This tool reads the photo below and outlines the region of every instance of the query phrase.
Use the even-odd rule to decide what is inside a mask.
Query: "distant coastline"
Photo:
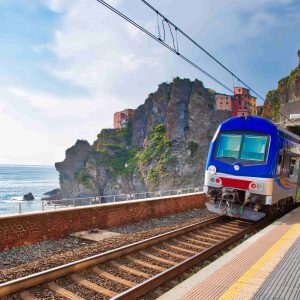
[[[54,166],[48,165],[40,165],[0,164],[0,215],[18,213],[18,203],[22,202],[22,211],[27,212],[36,211],[41,209],[41,203],[40,199],[42,198],[44,193],[59,187],[59,175]],[[36,197],[34,201],[22,201],[24,195],[30,192]]]

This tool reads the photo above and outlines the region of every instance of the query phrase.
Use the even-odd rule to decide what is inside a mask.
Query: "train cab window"
[[[266,136],[257,136],[245,135],[241,152],[241,159],[247,160],[264,161],[265,157],[266,149],[268,141],[268,137]]]
[[[289,177],[293,177],[294,175],[295,168],[296,162],[296,158],[291,158],[290,161],[289,173]]]
[[[240,132],[226,132],[219,134],[215,155],[216,159],[226,162],[232,163],[232,158],[237,162],[239,161],[244,164],[250,164],[264,163],[266,160],[269,142],[269,136],[261,134]]]
[[[239,155],[240,147],[242,139],[242,135],[228,134],[221,134],[219,138],[217,152],[217,157],[220,158],[235,158],[237,159]]]

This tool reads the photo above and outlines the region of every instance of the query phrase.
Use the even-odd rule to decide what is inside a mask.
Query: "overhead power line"
[[[177,55],[182,59],[197,69],[217,83],[225,89],[233,94],[235,92],[224,83],[215,77],[185,56],[179,52],[177,33],[178,32],[180,33],[197,47],[205,53],[225,70],[233,77],[237,79],[241,83],[251,91],[259,98],[264,102],[266,102],[265,98],[260,95],[240,78],[209,52],[200,45],[172,22],[145,0],[140,0],[148,7],[157,14],[158,37],[134,21],[112,6],[103,0],[96,0],[96,1],[109,9],[137,28],[148,35],[153,39],[158,42]],[[173,47],[167,44],[165,40],[166,34],[164,24],[165,23],[168,25],[173,43]],[[158,16],[162,17],[162,21],[163,39],[160,30]],[[280,115],[288,120],[292,123],[295,123],[283,114],[279,110],[278,112]],[[175,34],[173,34],[172,27],[175,31]]]
[[[136,27],[161,44],[187,62],[217,83],[227,90],[232,93],[234,93],[232,89],[230,88],[225,84],[209,73],[192,61],[185,56],[181,54],[175,49],[168,45],[165,41],[160,38],[157,37],[149,31],[128,17],[126,16],[118,10],[103,0],[95,0],[100,3],[121,17],[131,24]]]

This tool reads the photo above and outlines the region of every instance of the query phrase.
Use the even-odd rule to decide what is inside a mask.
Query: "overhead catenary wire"
[[[165,32],[164,33],[164,37],[163,41],[160,37],[160,30],[158,26],[159,33],[159,37],[157,37],[149,31],[125,15],[114,7],[103,0],[96,0],[96,1],[109,9],[137,28],[149,36],[153,39],[161,44],[171,51],[176,54],[182,59],[194,67],[228,91],[234,94],[234,91],[224,83],[222,82],[205,70],[178,51],[178,42],[176,48],[173,35],[170,25],[172,25],[175,29],[176,33],[179,32],[210,57],[235,78],[245,86],[264,102],[267,101],[261,96],[242,80],[211,54],[190,37],[167,18],[146,1],[142,0],[141,1],[154,11],[158,17],[159,15],[162,19],[163,17],[162,26],[165,21],[168,25],[171,33],[174,49],[165,42]],[[294,123],[290,119],[279,111],[278,113],[292,123]],[[163,32],[165,30],[163,25]],[[177,41],[177,35],[176,38]]]
[[[177,35],[177,31],[179,32],[197,47],[200,49],[219,65],[225,70],[234,78],[236,79],[251,91],[259,98],[264,102],[266,102],[266,99],[259,94],[252,88],[233,72],[227,67],[218,59],[214,56],[208,51],[204,48],[192,38],[171,21],[164,15],[161,13],[149,3],[145,0],[139,0],[142,2],[152,10],[170,25],[171,24],[175,29]],[[291,122],[294,123],[292,120],[283,114],[279,111],[278,112],[279,114]],[[178,48],[178,43],[177,46]]]
[[[209,73],[192,61],[180,53],[170,46],[163,40],[157,37],[149,31],[128,17],[112,6],[105,1],[103,0],[95,0],[106,7],[124,19],[131,24],[139,29],[158,42],[177,55],[185,61],[200,71],[207,76],[220,85],[229,92],[234,93],[232,89],[225,84]]]
[[[261,96],[240,78],[229,69],[219,60],[199,44],[182,30],[176,25],[166,17],[162,14],[150,4],[146,1],[144,0],[140,0],[158,15],[160,16],[166,21],[170,24],[179,32],[186,38],[196,46],[200,49],[218,64],[229,73],[234,77],[263,101],[265,101],[265,99]]]

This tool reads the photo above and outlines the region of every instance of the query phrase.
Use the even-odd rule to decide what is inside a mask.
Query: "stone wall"
[[[206,198],[205,193],[195,193],[190,195],[174,196],[173,197],[131,201],[109,204],[105,204],[86,207],[70,208],[56,211],[35,213],[21,215],[0,217],[0,251],[18,246],[26,245],[30,245],[39,241],[57,239],[65,237],[71,233],[92,228],[98,228],[102,229],[114,226],[118,226],[138,222],[149,219],[156,218],[197,208],[203,208]]]

